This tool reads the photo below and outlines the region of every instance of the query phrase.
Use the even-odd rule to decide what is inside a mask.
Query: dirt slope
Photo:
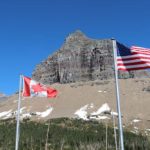
[[[44,119],[60,117],[76,117],[74,114],[77,110],[84,106],[91,103],[94,107],[87,110],[88,113],[96,111],[102,104],[107,103],[113,111],[116,111],[116,107],[115,86],[113,80],[108,80],[104,81],[97,81],[81,83],[81,82],[77,83],[63,84],[56,84],[50,85],[57,89],[59,93],[57,97],[52,99],[40,98],[26,98],[21,101],[21,108],[24,106],[23,113],[28,113],[43,112],[50,108],[53,108],[53,110],[43,117],[37,116],[39,117],[33,117],[33,119]],[[150,92],[148,87],[150,86],[150,79],[123,79],[119,80],[120,91],[121,109],[123,117],[123,124],[130,125],[132,120],[137,119],[142,121],[133,124],[136,124],[143,128],[150,128]],[[6,101],[0,103],[0,116],[5,111],[11,110],[12,115],[16,111],[17,105],[18,95],[13,95]]]

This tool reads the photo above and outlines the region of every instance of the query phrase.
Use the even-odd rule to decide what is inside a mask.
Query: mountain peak
[[[85,36],[85,34],[80,30],[76,30],[76,31],[70,34],[71,35],[81,36]]]
[[[76,30],[76,31],[70,34],[69,35],[66,39],[66,43],[67,42],[75,40],[83,40],[88,39],[86,35],[81,31],[80,30]]]

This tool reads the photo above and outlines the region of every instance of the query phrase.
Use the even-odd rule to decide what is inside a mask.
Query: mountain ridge
[[[112,40],[110,39],[103,39],[101,40],[88,38],[85,34],[78,30],[77,31],[72,33],[67,37],[66,38],[64,43],[61,48],[56,51],[53,55],[51,55],[46,59],[36,66],[32,74],[33,79],[34,79],[41,82],[45,84],[60,83],[70,83],[74,82],[85,81],[102,80],[114,78],[114,68],[113,47]],[[125,72],[119,71],[119,77],[122,78],[133,78],[146,76],[144,77],[150,77],[150,76],[149,72],[145,71],[133,71]]]

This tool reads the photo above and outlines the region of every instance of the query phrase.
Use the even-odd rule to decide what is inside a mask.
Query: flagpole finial
[[[115,40],[114,36],[113,38],[112,36],[111,40]]]
[[[20,77],[23,77],[23,74],[20,74]]]

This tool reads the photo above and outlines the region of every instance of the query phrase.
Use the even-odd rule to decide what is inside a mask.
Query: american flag
[[[150,68],[150,49],[141,47],[133,46],[130,48],[128,48],[123,45],[119,43],[117,43],[117,66],[118,70],[128,71],[137,70],[141,70]]]

